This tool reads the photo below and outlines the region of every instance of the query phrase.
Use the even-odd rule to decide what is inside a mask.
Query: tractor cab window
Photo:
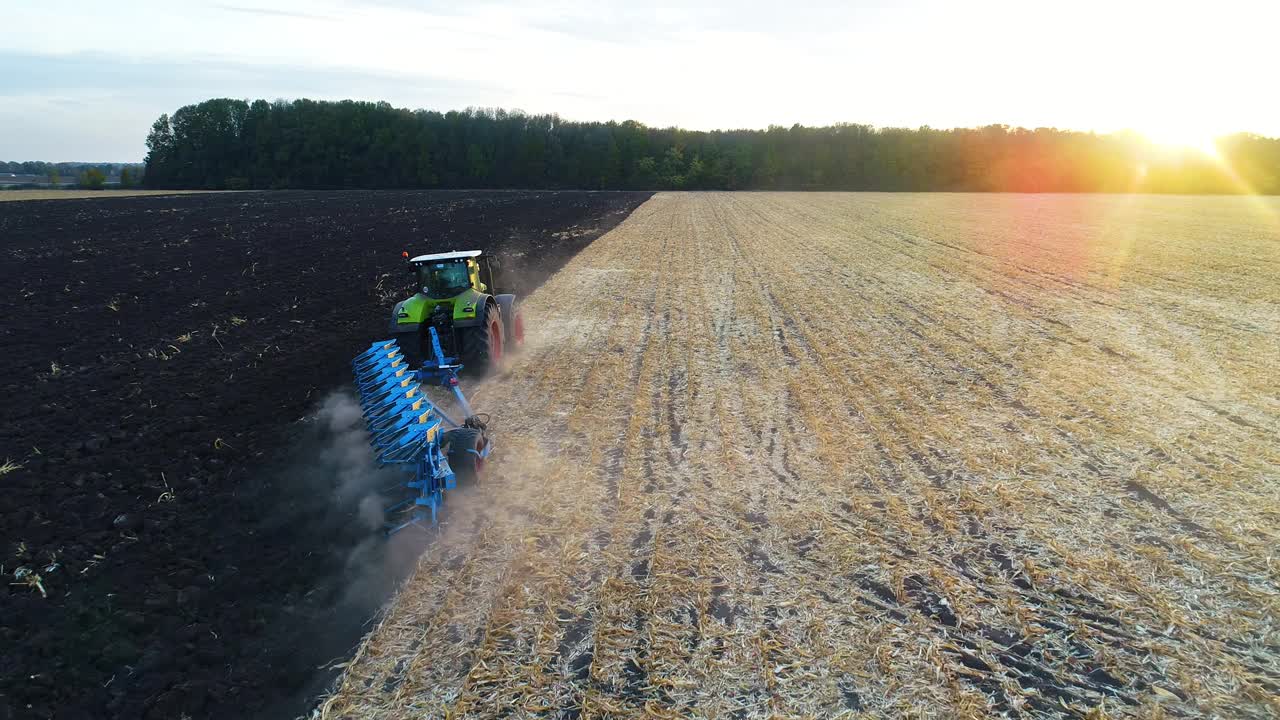
[[[426,263],[418,267],[419,283],[427,297],[439,299],[452,297],[462,292],[471,286],[466,262],[442,262],[440,263]]]

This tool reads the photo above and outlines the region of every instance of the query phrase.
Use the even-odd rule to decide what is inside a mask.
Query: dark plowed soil
[[[5,203],[0,206],[0,338],[4,410],[0,420],[0,462],[11,461],[0,481],[0,608],[0,717],[174,718],[276,716],[297,713],[327,675],[316,668],[348,652],[392,582],[360,575],[360,552],[380,553],[354,508],[335,507],[324,428],[301,422],[329,392],[347,382],[349,357],[384,332],[391,304],[409,290],[399,252],[479,248],[508,259],[504,266],[520,268],[516,289],[525,294],[648,197],[645,193],[293,192]]]

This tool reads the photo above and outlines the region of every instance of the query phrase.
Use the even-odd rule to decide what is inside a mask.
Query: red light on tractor
[[[409,253],[406,251],[402,251],[402,257],[406,259],[410,258],[409,257]]]

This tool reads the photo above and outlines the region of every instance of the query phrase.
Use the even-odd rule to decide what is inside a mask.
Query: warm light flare
[[[1153,143],[1171,149],[1190,149],[1215,158],[1219,157],[1217,142],[1218,133],[1203,126],[1190,123],[1171,123],[1143,129],[1140,133]]]

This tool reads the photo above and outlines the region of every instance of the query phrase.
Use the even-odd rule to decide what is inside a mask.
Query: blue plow
[[[420,369],[412,370],[395,340],[377,341],[353,360],[353,368],[356,386],[378,467],[395,466],[403,471],[406,479],[392,488],[399,497],[384,509],[387,535],[391,535],[411,526],[428,523],[435,524],[446,491],[456,488],[460,477],[475,477],[491,448],[486,432],[487,416],[474,414],[459,386],[457,374],[462,365],[444,355],[435,328],[429,328],[433,357],[426,360]],[[424,395],[423,386],[436,385],[451,390],[463,415],[460,423]]]

